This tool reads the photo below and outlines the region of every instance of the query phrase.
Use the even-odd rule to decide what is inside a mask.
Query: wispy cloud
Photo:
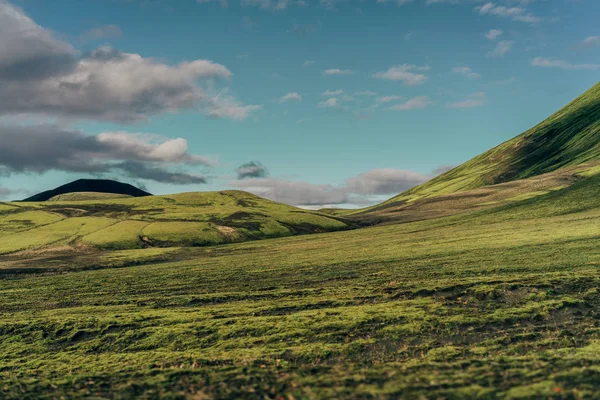
[[[432,104],[431,100],[425,96],[419,96],[411,99],[403,103],[392,106],[385,110],[400,111],[406,111],[420,109],[424,108]]]
[[[377,95],[377,93],[373,91],[361,91],[353,93],[357,96],[372,97]]]
[[[470,95],[469,98],[461,101],[451,102],[446,104],[446,108],[452,108],[461,109],[479,107],[485,104],[485,100],[486,96],[484,92],[477,92]]]
[[[106,25],[100,27],[94,28],[85,33],[82,37],[83,40],[89,40],[112,39],[121,38],[123,35],[121,28],[115,25]]]
[[[493,50],[486,53],[486,56],[492,58],[499,58],[503,57],[511,50],[513,45],[513,41],[505,40],[498,42],[496,46]]]
[[[564,60],[554,59],[549,59],[541,57],[537,57],[532,60],[531,65],[533,66],[549,68],[557,68],[567,70],[600,70],[600,64],[574,64]]]
[[[541,18],[529,12],[526,8],[522,7],[509,7],[496,4],[492,2],[489,2],[483,5],[475,7],[475,10],[479,12],[480,15],[490,15],[499,17],[504,18],[509,18],[513,20],[528,23],[536,23],[541,21]]]
[[[281,11],[287,9],[291,5],[295,3],[294,1],[288,0],[241,0],[241,6],[251,6],[258,7],[262,9],[276,11]]]
[[[502,32],[504,31],[496,29],[492,29],[484,35],[489,40],[495,40],[504,33]]]
[[[323,71],[323,74],[326,75],[348,75],[352,74],[352,71],[347,69],[342,69],[335,68],[331,69],[327,69]]]
[[[302,97],[299,93],[295,92],[290,92],[280,97],[279,102],[282,103],[289,101],[302,101]]]
[[[600,36],[589,36],[585,38],[582,43],[585,46],[591,47],[594,46],[600,46]]]
[[[453,73],[461,75],[471,79],[478,79],[481,77],[479,73],[474,72],[471,68],[466,66],[461,66],[463,67],[456,67],[452,69]]]
[[[400,100],[404,97],[400,96],[394,95],[391,95],[387,96],[378,97],[377,102],[382,104],[390,102],[392,102]]]
[[[420,67],[413,65],[404,64],[404,65],[395,66],[390,68],[386,71],[375,73],[373,76],[374,78],[395,81],[402,81],[406,85],[418,85],[422,84],[427,80],[427,76],[421,72],[429,71],[431,67],[425,66]]]
[[[333,108],[338,106],[338,99],[334,97],[333,97],[318,103],[318,107],[321,108]]]
[[[340,89],[336,89],[338,90],[327,90],[321,94],[321,96],[328,97],[335,97],[344,94],[344,90]]]

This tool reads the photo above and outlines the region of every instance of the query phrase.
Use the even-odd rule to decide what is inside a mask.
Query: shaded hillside
[[[563,167],[576,165],[600,159],[600,82],[562,109],[528,131],[423,184],[401,194],[371,209],[399,202],[411,202],[422,198],[452,193],[530,177],[553,171]]]
[[[0,203],[0,254],[32,249],[42,249],[66,246],[73,248],[128,249],[154,247],[187,246],[203,246],[291,235],[331,231],[350,228],[343,220],[322,214],[270,201],[242,191],[223,191],[219,192],[185,193],[174,195],[100,200],[15,203]]]
[[[151,194],[135,187],[131,185],[111,180],[93,179],[79,179],[54,189],[42,192],[23,200],[25,202],[37,202],[46,201],[60,195],[71,193],[87,192],[104,193],[124,195],[135,197],[151,196]]]

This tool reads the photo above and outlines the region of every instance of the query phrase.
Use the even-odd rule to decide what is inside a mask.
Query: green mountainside
[[[560,168],[600,160],[600,82],[572,102],[536,126],[520,135],[427,182],[390,199],[372,209],[400,202],[411,202],[422,198],[454,193],[485,186],[527,178],[556,170]]]

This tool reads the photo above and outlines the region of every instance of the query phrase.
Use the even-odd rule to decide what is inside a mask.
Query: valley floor
[[[281,399],[358,398],[596,398],[600,387],[600,179],[595,176],[565,189],[478,213],[422,221],[306,236],[281,238],[203,248],[175,248],[113,251],[79,255],[54,253],[3,257],[0,262],[0,399],[95,397],[99,398],[276,398]]]

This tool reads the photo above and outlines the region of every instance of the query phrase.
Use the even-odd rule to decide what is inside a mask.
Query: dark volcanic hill
[[[153,195],[131,185],[111,180],[93,179],[80,179],[51,190],[42,192],[23,200],[25,202],[37,202],[46,201],[56,196],[69,193],[88,192],[106,193],[126,195],[134,197],[152,196]]]

